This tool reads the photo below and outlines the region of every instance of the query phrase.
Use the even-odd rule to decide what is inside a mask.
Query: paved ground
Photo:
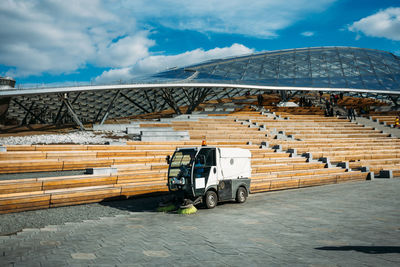
[[[122,212],[116,216],[79,222],[71,222],[61,225],[49,225],[40,229],[26,229],[16,235],[0,236],[0,266],[114,266],[283,266],[400,266],[400,179],[380,180],[333,185],[252,195],[245,204],[228,203],[211,210],[201,209],[197,214],[188,216],[184,215],[157,213],[150,210],[156,206],[156,198],[119,202],[104,203],[108,209],[114,209]],[[23,212],[17,216],[24,216]]]

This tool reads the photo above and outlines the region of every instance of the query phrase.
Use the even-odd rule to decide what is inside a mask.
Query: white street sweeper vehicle
[[[168,188],[176,203],[180,203],[181,208],[204,203],[207,208],[214,208],[218,202],[235,200],[239,203],[245,202],[250,191],[251,165],[251,153],[248,149],[234,148],[221,148],[205,146],[190,148],[177,148],[172,157],[166,157],[169,164],[168,175]]]

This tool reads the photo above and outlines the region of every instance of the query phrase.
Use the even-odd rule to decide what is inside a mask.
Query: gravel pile
[[[70,144],[103,144],[107,142],[126,142],[127,140],[123,138],[110,138],[103,134],[94,134],[93,132],[82,131],[78,132],[75,132],[63,134],[56,134],[36,135],[26,136],[4,137],[0,138],[0,144],[7,145],[20,145],[43,144],[61,144],[65,143]]]

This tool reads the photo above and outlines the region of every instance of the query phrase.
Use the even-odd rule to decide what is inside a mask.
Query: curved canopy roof
[[[246,84],[268,86],[289,87],[334,88],[346,88],[379,91],[383,93],[390,91],[400,91],[400,58],[391,53],[378,50],[349,47],[316,47],[265,52],[232,58],[214,60],[182,68],[173,69],[154,75],[152,79],[165,80],[185,80],[189,82],[225,83]]]
[[[241,96],[247,93],[256,94],[274,91],[326,91],[368,94],[389,98],[395,103],[400,97],[400,58],[390,53],[377,50],[347,47],[318,47],[265,52],[243,56],[214,60],[182,68],[171,69],[137,81],[142,83],[133,83],[100,85],[49,87],[22,89],[4,88],[0,92],[0,100],[3,99],[3,109],[7,111],[7,117],[20,123],[52,123],[57,124],[74,121],[82,128],[85,122],[102,123],[108,118],[117,118],[162,111],[170,107],[179,115],[183,106],[188,107],[186,112],[190,113],[201,103],[211,100]]]

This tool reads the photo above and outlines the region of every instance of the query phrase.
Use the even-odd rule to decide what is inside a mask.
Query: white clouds
[[[174,29],[186,29],[204,32],[234,33],[265,38],[270,38],[278,36],[276,32],[288,26],[301,19],[308,14],[322,11],[336,0],[321,0],[317,1],[301,0],[254,0],[250,1],[234,0],[206,0],[198,1],[176,0],[155,0],[150,2],[145,0],[136,0],[131,2],[125,2],[122,4],[125,8],[131,9],[137,20],[152,21]]]
[[[306,32],[302,32],[301,35],[305,37],[310,37],[315,35],[315,33],[310,31],[304,31]]]
[[[6,0],[0,4],[0,65],[11,67],[8,74],[18,77],[47,73],[56,74],[70,73],[90,65],[110,68],[108,76],[124,76],[123,68],[130,68],[133,72],[146,73],[154,65],[153,72],[168,65],[184,65],[194,63],[196,59],[203,60],[213,55],[227,56],[224,51],[231,52],[236,49],[242,50],[237,46],[206,51],[199,49],[175,56],[156,56],[148,51],[157,44],[150,38],[148,29],[160,25],[174,29],[236,34],[266,38],[275,38],[278,31],[285,28],[309,14],[322,11],[336,0],[321,0],[317,1],[301,0],[254,0],[247,2],[240,0],[206,0],[198,1],[176,0],[157,0],[151,1],[139,0],[131,1],[101,0],[69,0]]]
[[[107,71],[105,71],[99,76],[95,78],[95,82],[98,83],[114,83],[118,81],[127,81],[133,78],[132,74],[131,73],[131,68],[127,67],[127,68],[116,69],[112,69]]]
[[[44,0],[22,1],[10,0],[0,5],[0,35],[2,39],[0,43],[0,64],[16,68],[8,72],[17,77],[40,74],[46,72],[56,74],[72,72],[89,64],[107,67],[121,67],[126,66],[148,55],[148,49],[155,43],[147,37],[148,33],[137,29],[135,20],[129,17],[121,18],[110,12],[101,0],[87,0],[83,6],[81,1]]]
[[[382,37],[393,40],[400,41],[400,8],[387,8],[376,13],[372,15],[355,22],[351,25],[347,27],[349,30],[357,33],[361,32],[367,36],[376,37]],[[356,38],[361,38],[358,34]]]
[[[234,44],[230,47],[220,48],[216,48],[209,50],[205,51],[202,49],[198,49],[179,54],[178,55],[166,56],[159,55],[157,56],[151,56],[143,59],[139,61],[133,66],[132,70],[132,74],[136,75],[140,75],[148,73],[156,72],[164,70],[168,68],[176,67],[180,67],[201,62],[207,60],[251,53],[255,51],[240,44]]]
[[[84,32],[78,30],[75,25],[63,26],[63,19],[57,19],[48,12],[57,12],[58,9],[63,9],[64,19],[71,19],[71,12],[76,11],[62,5],[58,6],[53,3],[47,6],[47,10],[43,5],[44,1],[32,1],[28,2],[18,1],[8,1],[7,4],[3,3],[0,6],[0,25],[5,25],[0,28],[0,35],[3,39],[0,43],[0,64],[16,67],[21,75],[27,75],[44,71],[49,71],[56,72],[73,70],[81,66],[92,52],[90,40]],[[101,13],[94,1],[90,7]],[[75,20],[82,18],[77,14]],[[86,14],[83,20],[87,20]]]
[[[231,47],[217,48],[205,51],[202,49],[197,49],[176,55],[168,56],[159,55],[155,56],[151,56],[141,59],[136,64],[129,68],[113,69],[112,70],[103,72],[101,76],[98,77],[94,80],[98,83],[116,82],[117,81],[122,80],[126,81],[136,77],[165,70],[168,68],[185,66],[212,59],[252,53],[255,51],[240,44],[233,44]]]
[[[133,36],[128,36],[121,39],[116,42],[112,43],[107,47],[103,47],[103,48],[99,50],[98,55],[99,56],[97,60],[95,60],[100,66],[113,67],[124,67],[129,66],[136,62],[142,58],[149,55],[148,49],[155,44],[155,42],[147,38],[147,32],[140,32]]]

